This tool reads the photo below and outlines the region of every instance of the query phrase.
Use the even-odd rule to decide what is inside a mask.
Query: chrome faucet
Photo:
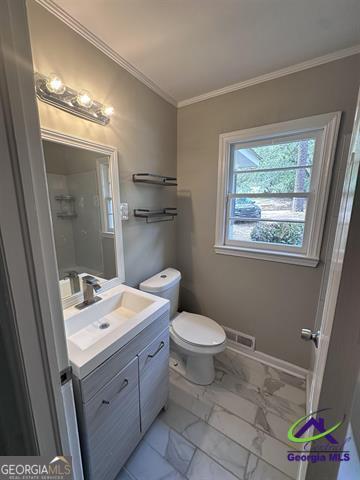
[[[97,302],[102,298],[93,294],[98,291],[101,287],[98,281],[95,277],[89,275],[85,275],[87,276],[82,277],[82,282],[84,299],[82,303],[75,306],[77,307],[75,308],[82,309]]]
[[[71,294],[75,294],[79,292],[80,290],[80,285],[79,276],[77,272],[73,270],[72,271],[68,271],[66,277],[64,278],[69,278],[71,291]]]

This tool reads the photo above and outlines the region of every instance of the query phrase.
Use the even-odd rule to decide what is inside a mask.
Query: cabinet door
[[[119,350],[116,352],[107,360],[93,371],[81,381],[81,394],[83,402],[87,402],[102,388],[123,368],[128,364],[129,360],[135,357],[140,352],[169,325],[169,312],[166,312],[155,320]]]
[[[137,357],[122,370],[102,389],[90,401],[83,405],[84,413],[84,430],[82,438],[86,451],[85,460],[86,478],[90,480],[112,480],[120,470],[140,439],[139,398],[138,367],[138,359]]]
[[[146,348],[139,354],[139,366],[140,398],[141,428],[142,434],[144,434],[167,401],[168,396],[169,362],[169,332],[168,328]]]

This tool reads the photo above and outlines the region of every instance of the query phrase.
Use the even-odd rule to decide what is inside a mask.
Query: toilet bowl
[[[184,358],[184,374],[187,379],[195,384],[204,385],[208,385],[212,383],[215,377],[214,359],[214,355],[223,351],[226,346],[226,337],[224,329],[217,323],[213,320],[204,316],[187,312],[177,313],[179,288],[181,277],[180,271],[172,268],[168,268],[141,283],[139,289],[170,300],[170,335],[172,347]]]
[[[215,354],[222,352],[226,346],[226,337],[223,328],[213,320],[207,317],[187,312],[181,312],[172,321],[170,327],[170,337],[179,353],[185,356],[185,375],[188,380],[196,384],[203,385],[209,385],[214,381],[215,375],[214,362],[213,358]]]

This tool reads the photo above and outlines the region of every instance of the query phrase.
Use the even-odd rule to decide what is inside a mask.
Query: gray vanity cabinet
[[[135,358],[122,370],[102,389],[88,402],[84,405],[83,412],[84,429],[83,436],[83,445],[86,452],[87,463],[86,468],[86,477],[98,480],[114,478],[119,470],[119,466],[125,462],[137,444],[140,438],[138,367],[138,360]]]
[[[144,434],[167,401],[168,393],[169,352],[169,334],[167,329],[139,354],[139,376],[140,398],[141,429]]]
[[[168,312],[157,319],[82,380],[74,377],[74,390],[85,476],[85,480],[113,480],[160,411],[166,405],[168,394],[169,342],[169,316]]]

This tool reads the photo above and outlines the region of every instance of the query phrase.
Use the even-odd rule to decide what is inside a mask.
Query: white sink
[[[69,356],[75,374],[80,378],[84,377],[134,337],[155,319],[164,312],[169,311],[169,301],[123,285],[120,285],[100,294],[102,300],[80,311],[73,306],[64,311],[65,325]]]

